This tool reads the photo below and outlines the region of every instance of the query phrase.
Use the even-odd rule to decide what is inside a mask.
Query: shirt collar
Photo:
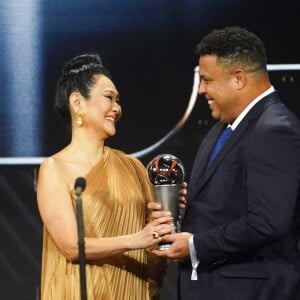
[[[275,91],[275,89],[272,85],[270,88],[265,91],[248,104],[248,105],[240,114],[230,126],[232,130],[235,130],[236,128],[244,118],[254,105],[257,103],[266,96],[270,94]]]

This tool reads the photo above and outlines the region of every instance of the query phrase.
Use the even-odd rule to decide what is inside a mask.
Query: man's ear
[[[235,78],[235,83],[238,90],[242,89],[245,85],[247,80],[247,76],[244,70],[242,69],[236,69],[234,74]]]

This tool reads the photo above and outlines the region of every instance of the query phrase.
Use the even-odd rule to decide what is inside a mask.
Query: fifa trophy
[[[157,200],[161,202],[163,209],[170,211],[172,216],[174,220],[174,224],[177,224],[179,196],[179,192],[185,175],[185,171],[182,163],[179,158],[171,154],[160,154],[154,158],[148,163],[147,168],[148,175],[151,182],[154,188],[155,193]],[[171,244],[164,243],[160,243],[158,247],[159,250],[164,250],[169,248]]]

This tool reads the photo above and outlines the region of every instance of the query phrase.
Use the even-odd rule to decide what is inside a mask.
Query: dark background
[[[195,46],[208,31],[226,26],[239,25],[257,33],[265,43],[268,56],[268,64],[300,64],[300,17],[299,4],[295,1],[265,1],[233,0],[191,1],[167,0],[154,1],[118,0],[96,0],[74,1],[45,0],[11,1],[0,0],[0,95],[1,99],[0,112],[0,236],[2,240],[0,248],[0,275],[1,299],[38,299],[42,228],[36,206],[35,184],[38,164],[32,162],[31,158],[43,158],[56,152],[69,142],[69,134],[63,123],[54,113],[53,100],[55,85],[64,61],[76,55],[86,52],[99,52],[121,95],[123,116],[117,127],[117,135],[107,142],[111,146],[132,153],[148,148],[169,133],[183,115],[188,104],[193,84],[193,71],[198,62],[194,52]],[[188,179],[196,151],[203,137],[213,123],[206,102],[198,96],[196,104],[183,127],[158,148],[139,158],[146,165],[156,154],[171,153],[179,157],[184,163]],[[287,105],[299,116],[300,108],[298,93],[300,86],[300,70],[270,71],[271,80]],[[170,264],[163,288],[162,299],[176,299],[176,264]],[[19,158],[29,159],[20,163]]]

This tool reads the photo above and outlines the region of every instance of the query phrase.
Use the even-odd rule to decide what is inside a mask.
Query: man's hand
[[[186,207],[187,199],[186,201],[187,189],[188,185],[187,182],[182,182],[182,184],[179,194],[179,208],[183,209]]]
[[[170,249],[166,250],[151,250],[155,255],[159,256],[163,256],[173,260],[181,261],[185,260],[189,258],[189,239],[192,234],[187,232],[183,232],[181,233],[169,234],[162,237],[161,243],[162,242],[172,243],[171,244]]]

